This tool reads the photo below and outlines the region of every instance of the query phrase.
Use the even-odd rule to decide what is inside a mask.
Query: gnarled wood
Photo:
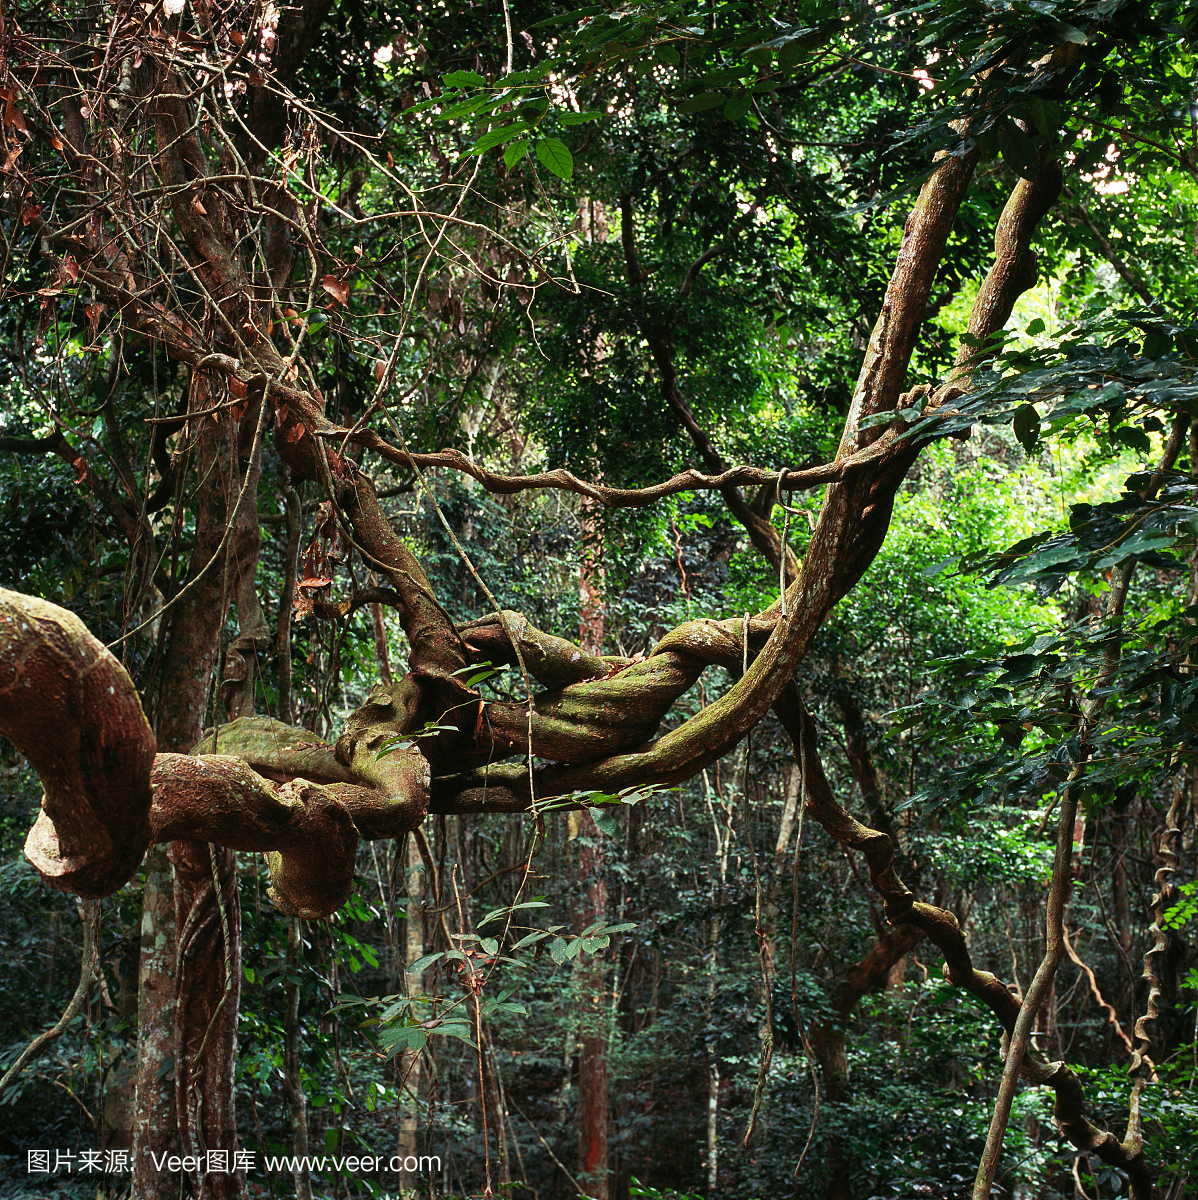
[[[0,589],[0,733],[12,741],[36,769],[44,789],[41,811],[27,839],[24,852],[49,885],[93,900],[113,893],[134,873],[150,843],[150,772],[157,746],[130,679],[119,663],[74,614],[48,602]]]

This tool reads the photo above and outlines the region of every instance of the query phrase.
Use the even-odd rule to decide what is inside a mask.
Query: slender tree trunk
[[[578,1087],[579,1101],[579,1168],[582,1182],[593,1200],[609,1200],[608,1125],[608,1085],[606,964],[599,952],[580,961],[576,975],[579,990],[580,1046]],[[579,867],[585,888],[581,917],[582,928],[606,919],[606,887],[602,877],[603,857],[599,833],[588,813],[579,833],[588,842],[579,849]]]
[[[54,982],[54,972],[61,917],[61,912],[56,909],[50,913],[48,922],[44,972],[44,981],[43,988],[47,995],[51,993]]]
[[[405,883],[408,899],[406,908],[405,983],[409,997],[421,996],[424,990],[423,973],[409,969],[424,955],[424,868],[415,836],[410,834],[406,840],[406,860]],[[400,1121],[397,1148],[401,1158],[417,1154],[420,1119],[420,1094],[422,1067],[421,1052],[405,1051],[400,1059],[400,1082],[406,1094],[401,1101],[403,1114]]]
[[[774,855],[773,868],[763,913],[763,935],[766,940],[766,961],[769,965],[771,980],[775,972],[778,915],[790,846],[797,822],[801,790],[801,772],[795,763],[787,771],[784,789],[783,809],[780,819]]]
[[[1131,930],[1131,909],[1129,896],[1127,864],[1129,809],[1113,813],[1110,820],[1110,833],[1113,862],[1111,875],[1112,915],[1119,953],[1118,960],[1119,966],[1118,977],[1123,983],[1113,1000],[1124,1014],[1134,1008],[1137,977],[1131,966],[1132,935]],[[1123,1008],[1126,997],[1128,1008]]]
[[[306,1097],[299,1054],[300,1037],[299,1006],[300,991],[297,980],[301,956],[302,938],[302,920],[292,916],[288,921],[287,968],[287,980],[285,988],[283,1092],[288,1105],[292,1133],[293,1153],[298,1159],[306,1159],[309,1153],[309,1140]],[[312,1200],[310,1172],[306,1160],[293,1171],[297,1200]]]
[[[233,1085],[237,1050],[236,1033],[241,982],[240,918],[235,851],[190,840],[172,842],[169,853],[175,868],[174,884],[178,963],[176,981],[175,1035],[176,1041],[175,1078],[176,1106],[182,1151],[208,1165],[193,1172],[194,1192],[205,1200],[238,1200],[246,1195],[244,1172],[233,1171],[237,1134]],[[227,1155],[224,1169],[209,1156],[219,1151]]]
[[[719,1154],[718,1129],[720,1106],[720,1076],[719,1059],[715,1049],[714,1007],[717,994],[718,949],[722,922],[718,914],[711,919],[707,999],[707,1073],[708,1095],[706,1127],[707,1185],[714,1192],[719,1185]]]
[[[382,605],[377,601],[370,604],[372,631],[376,662],[382,683],[390,684],[394,681]],[[374,587],[379,586],[378,575],[372,571],[369,575],[369,586]]]
[[[174,1055],[174,1032],[176,945],[174,914],[173,870],[164,846],[154,846],[146,856],[138,983],[136,1072],[132,1128],[134,1195],[151,1200],[160,1195],[177,1194],[178,1188],[164,1178],[160,1190],[152,1156],[179,1152],[178,1131],[173,1090],[165,1079]]]
[[[810,1040],[823,1077],[826,1101],[831,1105],[845,1102],[849,1096],[849,1079],[846,1046],[846,1024],[863,994],[901,987],[909,952],[921,942],[923,934],[910,925],[886,927],[869,953],[850,969],[836,996],[836,1018],[812,1029]],[[893,820],[885,802],[884,787],[874,762],[866,733],[865,719],[854,696],[846,690],[835,696],[844,722],[848,763],[874,825],[887,833],[900,852],[907,851],[906,827]],[[850,1200],[849,1169],[842,1140],[834,1134],[826,1140],[824,1157],[827,1173],[826,1200]]]
[[[723,795],[719,795],[720,807],[716,808],[708,772],[702,774],[704,797],[712,824],[715,869],[711,877],[710,894],[712,913],[709,925],[709,943],[705,1030],[708,1097],[706,1127],[706,1159],[708,1188],[714,1190],[718,1187],[719,1173],[718,1129],[720,1105],[720,1069],[715,1044],[714,1008],[718,990],[719,945],[722,926],[721,910],[726,898],[727,873],[732,835],[732,818],[734,810],[725,802]],[[760,982],[767,989],[773,984],[767,967],[767,977]],[[760,1032],[761,1037],[773,1036],[767,1024]],[[766,960],[772,965],[772,952]]]
[[[488,1135],[494,1140],[498,1170],[498,1191],[505,1197],[511,1195],[511,1164],[510,1147],[507,1135],[507,1119],[502,1086],[498,1072],[492,1039],[483,1030],[480,1041],[481,1079],[481,1093],[487,1106],[488,1116]]]
[[[610,1200],[608,1062],[606,963],[600,953],[579,959],[576,974],[579,998],[580,1052],[578,1086],[579,1178],[593,1200]],[[580,617],[580,646],[591,653],[602,654],[605,615],[601,534],[592,509],[583,504],[583,550],[579,579]],[[571,831],[580,835],[578,863],[584,890],[580,914],[582,929],[607,919],[607,903],[602,836],[589,814],[584,811],[571,821]]]

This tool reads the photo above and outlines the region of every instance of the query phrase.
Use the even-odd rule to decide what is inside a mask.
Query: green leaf
[[[521,105],[520,114],[523,119],[531,125],[535,125],[544,115],[548,111],[549,101],[543,97],[533,100],[529,100]]]
[[[558,119],[563,126],[573,126],[602,118],[608,114],[599,110],[589,110],[577,113],[569,112],[560,113]]]
[[[447,1020],[432,1028],[430,1032],[456,1038],[465,1042],[472,1047],[478,1049],[472,1038],[472,1028],[467,1021]]]
[[[678,66],[681,60],[679,53],[672,45],[658,43],[654,48],[655,57],[661,62],[671,66]]]
[[[534,24],[530,28],[534,29],[545,28],[570,23],[575,23],[581,19],[601,14],[606,11],[600,6],[591,6],[572,11],[563,15],[547,18]]]
[[[467,687],[473,688],[478,684],[496,676],[499,672],[493,669],[489,669],[477,672],[466,679],[465,683]]]
[[[444,952],[436,952],[424,956],[419,959],[406,968],[408,973],[415,974],[425,970],[444,957]]]
[[[1013,427],[1016,437],[1027,453],[1032,453],[1040,434],[1040,425],[1039,414],[1032,404],[1023,404],[1015,412],[1013,423]]]
[[[588,810],[597,828],[608,837],[617,838],[621,832],[619,824],[606,812],[601,808],[591,806]]]
[[[474,114],[487,107],[491,106],[490,97],[485,95],[470,97],[446,108],[438,115],[437,119],[446,120],[459,118]]]
[[[1043,332],[1046,327],[1044,321],[1038,317],[1031,321],[1027,327],[1026,332],[1028,336],[1035,336]]]
[[[687,114],[702,111],[722,105],[726,102],[727,98],[722,92],[708,91],[695,96],[678,106],[679,112]]]
[[[998,129],[998,142],[1004,161],[1023,178],[1031,180],[1035,178],[1039,169],[1039,160],[1037,150],[1028,136],[1014,121],[1004,121]]]
[[[738,121],[749,111],[752,101],[751,94],[747,92],[742,92],[732,97],[724,106],[723,114],[727,120],[734,122]]]
[[[1057,132],[1064,124],[1064,115],[1059,105],[1052,101],[1041,98],[1034,99],[1030,107],[1032,119],[1037,133],[1045,137],[1054,138]]]
[[[1051,19],[1047,22],[1060,41],[1080,45],[1088,44],[1088,37],[1084,32],[1075,26],[1065,21]]]
[[[501,998],[491,997],[484,1001],[482,1007],[483,1016],[491,1016],[497,1013],[507,1013],[520,1016],[528,1016],[527,1007],[518,1001],[505,1000]]]
[[[1152,450],[1151,441],[1143,430],[1135,426],[1123,425],[1114,431],[1116,438],[1125,445],[1146,455],[1150,454]]]
[[[539,67],[527,70],[517,71],[505,76],[498,80],[498,86],[509,89],[519,85],[541,82],[552,69],[552,63],[546,62]]]
[[[479,137],[474,144],[473,153],[481,154],[494,147],[502,144],[525,133],[527,127],[522,123],[514,123],[490,131]]]
[[[416,744],[407,735],[397,735],[382,742],[379,749],[375,754],[376,762],[394,752],[412,748]]]
[[[571,179],[573,171],[573,159],[568,147],[557,138],[543,138],[537,142],[536,149],[538,159],[549,171],[566,181]]]
[[[428,1031],[418,1023],[387,1027],[379,1031],[379,1044],[389,1056],[402,1051],[419,1051],[427,1044]]]
[[[1150,328],[1144,337],[1142,352],[1146,358],[1160,358],[1174,350],[1174,338],[1160,328]]]
[[[479,87],[485,85],[485,79],[475,71],[460,70],[443,75],[443,84],[449,88],[459,88]]]
[[[529,147],[527,138],[507,145],[503,157],[505,168],[510,171],[525,155]]]
[[[553,930],[539,930],[525,936],[511,947],[512,952],[529,945],[533,945],[537,942],[549,937],[553,934]]]
[[[515,905],[493,909],[480,919],[477,924],[481,927],[500,917],[513,913],[520,910],[551,907],[548,902],[537,900],[532,900],[519,903]]]
[[[780,70],[785,71],[793,70],[807,54],[808,46],[802,41],[797,39],[789,42],[778,50],[778,65]]]

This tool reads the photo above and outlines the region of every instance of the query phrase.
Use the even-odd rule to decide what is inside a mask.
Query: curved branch
[[[749,486],[781,486],[782,491],[809,490],[829,483],[842,482],[872,467],[891,449],[897,435],[889,434],[885,445],[871,446],[852,456],[837,461],[799,469],[769,469],[743,464],[724,469],[709,475],[692,468],[645,488],[620,488],[587,481],[562,468],[524,475],[509,475],[488,470],[455,448],[425,453],[399,450],[373,430],[351,432],[331,426],[320,430],[320,436],[349,442],[374,451],[384,460],[407,469],[445,467],[469,476],[493,494],[513,494],[529,490],[550,489],[569,491],[613,508],[645,507],[674,494]]]
[[[112,894],[134,873],[150,843],[150,772],[157,746],[130,679],[113,655],[95,639],[75,615],[48,602],[0,589],[0,734],[12,741],[36,769],[45,789],[39,815],[27,839],[24,853],[51,886],[92,899]]]
[[[72,613],[47,602],[0,589],[0,729],[27,757],[45,786],[42,809],[26,843],[26,857],[52,886],[90,898],[111,894],[133,875],[150,843],[183,839],[266,853],[272,876],[270,896],[283,911],[312,918],[328,916],[349,897],[358,838],[397,837],[419,826],[428,809],[429,764],[414,746],[385,747],[391,729],[363,720],[335,749],[281,723],[252,718],[209,734],[191,755],[155,753],[155,741],[127,673]],[[277,783],[252,769],[245,759],[260,761]],[[220,748],[242,755],[205,753]]]
[[[886,915],[892,924],[910,924],[921,930],[945,955],[944,975],[956,986],[964,988],[990,1008],[1009,1036],[1014,1033],[1023,1005],[995,975],[974,967],[960,923],[952,912],[918,900],[894,870],[894,846],[889,837],[856,821],[836,800],[823,769],[814,724],[795,688],[789,685],[774,708],[792,740],[802,770],[810,814],[840,843],[863,852],[875,887],[883,899]],[[1050,1087],[1055,1092],[1055,1117],[1062,1131],[1075,1146],[1127,1171],[1135,1200],[1147,1200],[1151,1195],[1151,1177],[1141,1144],[1129,1139],[1122,1143],[1111,1133],[1098,1129],[1084,1116],[1085,1096],[1078,1077],[1065,1062],[1047,1062],[1030,1050],[1017,1058],[1022,1075],[1033,1083]]]

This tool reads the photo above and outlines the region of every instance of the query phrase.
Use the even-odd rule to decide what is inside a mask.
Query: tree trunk
[[[606,965],[601,953],[579,958],[575,974],[579,997],[578,1162],[581,1182],[593,1200],[610,1200],[609,1158],[608,1063]],[[587,652],[602,654],[605,616],[601,535],[591,506],[583,505],[583,549],[579,578],[580,620],[580,646]],[[580,877],[584,890],[580,914],[581,929],[606,920],[607,901],[602,836],[589,813],[582,811],[571,823],[571,832],[581,836],[578,857]]]
[[[309,1141],[306,1098],[299,1055],[300,1034],[298,973],[300,968],[302,940],[302,923],[300,918],[292,916],[288,921],[287,968],[287,980],[285,989],[283,1090],[288,1106],[292,1131],[293,1153],[297,1158],[306,1160],[293,1171],[297,1200],[312,1200],[310,1172],[306,1159],[309,1153]]]
[[[719,1058],[715,1049],[714,1009],[718,988],[717,977],[719,941],[722,921],[718,913],[710,921],[710,939],[706,1022],[707,1074],[708,1094],[706,1132],[707,1184],[710,1191],[717,1190],[719,1178],[719,1157],[718,1126],[720,1103],[720,1077]]]
[[[236,1032],[241,981],[240,916],[235,851],[189,840],[171,842],[169,853],[175,868],[174,886],[177,942],[175,1095],[182,1153],[198,1157],[214,1169],[193,1171],[194,1192],[205,1200],[239,1200],[246,1195],[244,1171],[233,1171],[237,1140],[233,1085],[237,1050]],[[225,1153],[224,1167],[212,1160],[213,1151]]]
[[[149,1149],[160,1144],[189,1154],[185,1147],[211,1131],[213,1139],[203,1150],[229,1150],[229,1166],[236,1148],[233,1091],[240,975],[240,912],[235,883],[235,853],[221,848],[215,855],[225,898],[223,915],[212,884],[213,866],[206,843],[172,842],[165,875],[148,875],[143,921],[136,1114],[138,1119],[132,1185],[137,1200],[178,1200],[179,1178],[156,1169]],[[233,497],[240,491],[238,427],[228,419],[214,428],[205,420],[198,438],[195,542],[185,590],[170,610],[167,651],[152,700],[159,751],[187,753],[201,739],[228,596],[226,564],[212,561],[220,547]],[[244,1174],[210,1175],[204,1183],[206,1197],[244,1196]],[[201,1100],[201,1117],[189,1127],[187,1112],[179,1109],[179,1096]],[[183,1047],[191,1046],[193,1055],[203,1045],[204,1070],[193,1078]],[[192,406],[205,408],[208,395],[193,376]],[[175,1087],[165,1077],[164,1065],[174,1057]],[[200,991],[182,990],[185,978]],[[180,994],[188,1000],[181,1010],[176,1001]],[[186,962],[180,935],[186,932]],[[207,963],[196,956],[214,955]]]
[[[177,1195],[179,1188],[155,1170],[152,1156],[179,1152],[178,1132],[173,1089],[166,1076],[174,1053],[174,1031],[176,948],[174,914],[173,869],[164,846],[154,846],[145,859],[146,880],[144,886],[138,986],[136,1076],[134,1096],[133,1149],[133,1194],[145,1200]]]
[[[579,993],[579,1015],[580,1047],[578,1089],[579,1169],[582,1182],[592,1200],[609,1200],[607,1019],[606,964],[599,952],[584,959],[580,958],[576,974]],[[585,890],[581,914],[582,928],[606,920],[606,887],[602,877],[603,857],[599,832],[589,814],[585,814],[579,832],[587,843],[579,848],[579,867]]]
[[[406,909],[405,984],[410,998],[424,994],[423,974],[409,969],[424,955],[424,867],[415,836],[410,834],[405,841],[406,854],[405,886],[408,897]],[[417,1154],[420,1119],[420,1092],[422,1068],[421,1052],[404,1051],[400,1060],[400,1084],[406,1094],[401,1098],[402,1112],[398,1135],[397,1150],[401,1158]]]
[[[842,1104],[848,1097],[848,1066],[846,1050],[846,1022],[863,994],[884,990],[890,981],[893,970],[923,938],[923,932],[909,925],[889,927],[868,954],[850,969],[836,997],[836,1019],[822,1023],[811,1030],[810,1042],[819,1064],[825,1091],[825,1101],[830,1105]],[[825,1141],[824,1161],[826,1172],[825,1200],[850,1200],[849,1165],[845,1158],[845,1149],[840,1139],[833,1135]]]

